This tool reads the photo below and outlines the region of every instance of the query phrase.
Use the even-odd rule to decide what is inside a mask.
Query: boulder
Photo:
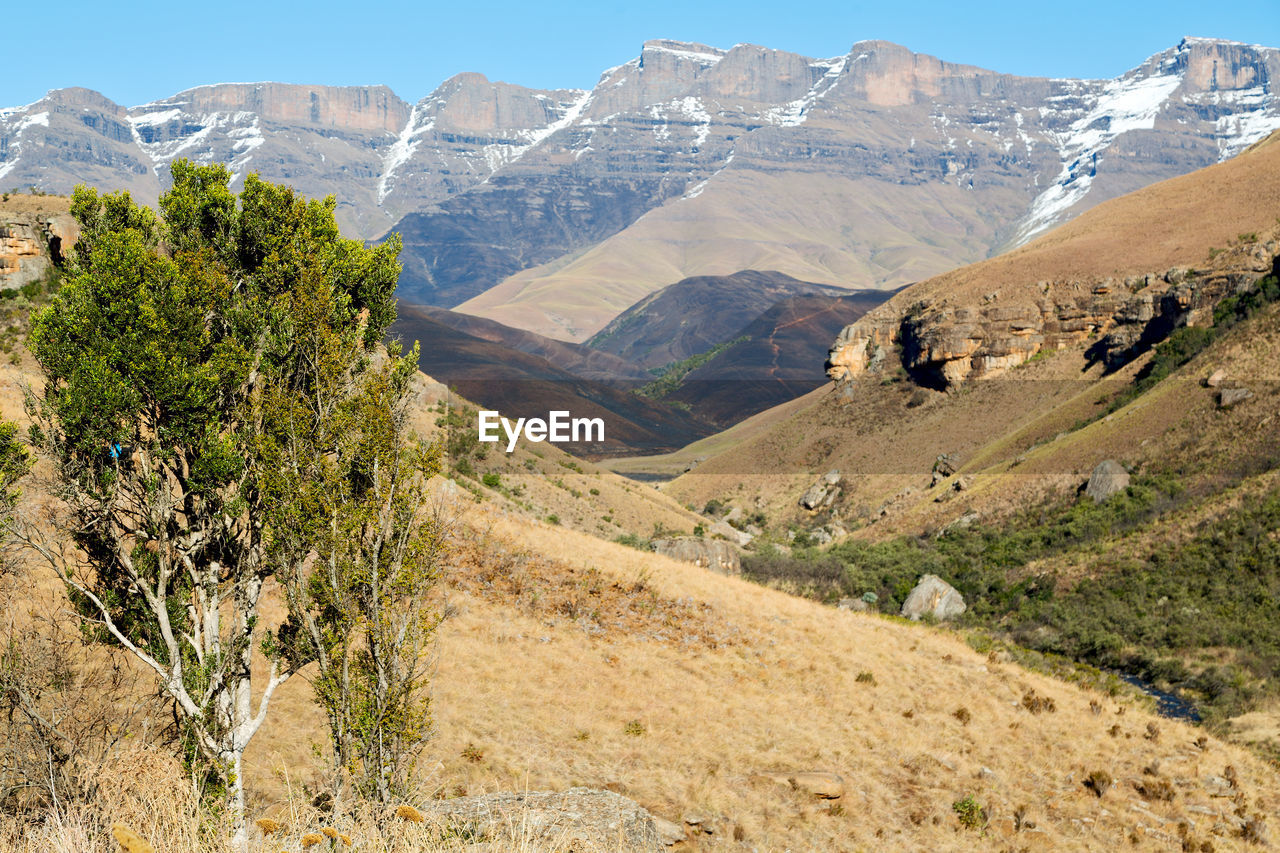
[[[545,845],[564,850],[603,852],[622,850],[648,853],[665,850],[668,844],[659,833],[653,816],[636,802],[610,791],[584,788],[572,788],[564,792],[498,793],[433,801],[418,808],[427,822],[445,827],[468,826],[496,849],[511,849],[505,845],[515,841],[539,850]]]
[[[1219,391],[1218,396],[1218,408],[1229,408],[1254,396],[1249,389],[1241,387],[1224,388]]]
[[[1205,386],[1211,388],[1219,388],[1226,379],[1226,370],[1219,368],[1209,375],[1204,382]]]
[[[946,525],[939,531],[938,536],[942,536],[951,531],[966,528],[971,526],[979,521],[981,517],[979,513],[975,511],[968,511],[955,519]]]
[[[741,573],[741,563],[739,553],[734,546],[722,540],[709,540],[698,537],[677,537],[653,540],[651,544],[656,553],[726,574],[736,575]]]
[[[859,598],[842,598],[837,605],[837,609],[858,612],[868,612],[872,609],[869,603]]]
[[[809,488],[800,499],[800,505],[804,508],[812,511],[820,509],[833,503],[840,492],[839,485],[842,479],[839,469],[832,469],[823,475],[821,479]]]
[[[1085,494],[1097,503],[1101,503],[1111,496],[1122,491],[1128,487],[1130,480],[1129,474],[1120,463],[1114,460],[1105,460],[1095,467],[1089,479],[1085,489]]]
[[[654,816],[653,818],[656,829],[662,842],[667,846],[672,846],[686,840],[687,834],[682,826],[674,822],[665,819],[659,816]]]
[[[720,536],[740,546],[746,546],[755,538],[750,533],[736,529],[736,528],[724,521],[719,521],[714,523],[710,526],[709,531],[712,536]]]
[[[955,474],[959,466],[958,458],[950,454],[941,454],[936,459],[932,469],[931,487],[936,485]]]
[[[956,589],[935,575],[930,574],[922,577],[906,598],[901,609],[901,615],[916,621],[927,613],[941,621],[961,615],[967,608],[962,596]]]

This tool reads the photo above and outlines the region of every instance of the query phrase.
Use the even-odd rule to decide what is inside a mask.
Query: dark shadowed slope
[[[659,367],[694,356],[741,334],[741,330],[780,301],[804,294],[820,294],[831,297],[850,293],[842,288],[801,281],[776,271],[745,270],[731,275],[690,277],[672,284],[634,304],[588,341],[588,346],[620,356],[647,368]],[[872,291],[861,295],[869,308],[887,298],[888,293]]]
[[[626,359],[583,345],[556,340],[525,330],[513,328],[489,319],[464,314],[433,306],[410,305],[400,302],[400,318],[428,318],[463,333],[545,359],[552,364],[578,377],[598,381],[626,379],[647,381],[652,377],[644,368]]]
[[[546,417],[549,411],[562,410],[577,418],[601,418],[605,423],[604,442],[561,446],[578,454],[592,457],[657,452],[676,448],[713,432],[715,428],[681,408],[635,395],[636,381],[599,382],[578,377],[543,358],[454,329],[420,312],[404,309],[390,333],[407,341],[422,341],[419,368],[483,407],[499,410],[505,417]]]

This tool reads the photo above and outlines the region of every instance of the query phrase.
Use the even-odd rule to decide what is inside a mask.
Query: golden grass
[[[1001,833],[980,837],[961,828],[950,804],[971,793],[988,810],[994,826],[1005,827],[1021,806],[1038,831],[1020,834],[1015,843],[1046,849],[1119,848],[1144,821],[1144,845],[1160,846],[1188,818],[1203,835],[1210,826],[1192,807],[1233,811],[1212,797],[1204,779],[1231,764],[1247,776],[1248,810],[1269,809],[1280,803],[1280,779],[1252,754],[1210,739],[1207,752],[1193,745],[1201,731],[1162,719],[1159,743],[1143,738],[1152,717],[1138,707],[977,655],[956,636],[897,621],[831,610],[746,583],[565,531],[549,531],[512,519],[494,519],[493,530],[575,566],[593,566],[622,579],[643,571],[657,593],[705,601],[742,638],[732,646],[686,648],[622,634],[587,638],[569,621],[537,618],[483,596],[461,595],[453,600],[460,612],[441,637],[441,664],[434,686],[439,738],[430,746],[440,788],[474,793],[525,787],[540,789],[582,784],[612,787],[672,821],[693,810],[712,817],[718,833],[703,840],[714,849],[733,847],[733,832],[762,849],[968,849],[1012,843]],[[1137,777],[1157,757],[1180,792],[1173,802],[1145,803],[1131,785],[1119,784],[1101,799],[1083,785],[1088,773],[1101,768],[1119,780]],[[760,781],[759,773],[837,771],[848,791],[839,810],[790,788]],[[484,751],[480,764],[461,756],[468,743]],[[1138,820],[1128,806],[1139,805],[1159,818]],[[1214,838],[1217,849],[1233,849],[1232,839]],[[1025,697],[1034,696],[1039,713],[1028,710]],[[644,732],[627,733],[634,720]]]

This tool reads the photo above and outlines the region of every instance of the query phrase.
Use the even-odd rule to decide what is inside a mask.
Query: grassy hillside
[[[695,518],[665,497],[557,454],[515,456],[493,489],[465,477],[451,499],[458,546],[441,590],[449,616],[440,628],[433,692],[436,734],[422,763],[424,797],[588,786],[615,789],[671,821],[702,820],[683,849],[1031,849],[1164,848],[1182,835],[1224,851],[1242,846],[1256,815],[1280,806],[1280,777],[1256,757],[1180,723],[1156,719],[1145,703],[1111,682],[1090,677],[1087,689],[1026,669],[1004,653],[931,628],[841,611],[534,519],[550,506],[520,507],[566,491],[550,480],[591,483],[571,505],[605,501],[638,525]],[[0,851],[113,850],[105,824],[119,819],[168,850],[220,850],[184,793],[180,770],[137,737],[98,770],[96,800],[40,827],[0,820]],[[286,827],[268,839],[255,832],[253,850],[296,849],[304,832],[334,823],[365,849],[467,849],[464,836],[397,828],[398,846],[382,846],[377,810],[334,819],[308,804],[322,777],[313,750],[324,730],[304,679],[284,687],[250,753],[251,813]],[[27,612],[38,598],[54,603],[60,592],[34,566],[6,603],[9,612]],[[822,800],[785,782],[801,770],[838,774],[844,793],[838,800]],[[432,403],[444,389],[423,378],[415,417],[424,434],[439,428]],[[12,417],[23,367],[3,367],[0,402]],[[506,849],[542,849],[520,844],[518,829]],[[282,615],[274,603],[263,614],[268,623]],[[511,497],[517,475],[525,495]]]

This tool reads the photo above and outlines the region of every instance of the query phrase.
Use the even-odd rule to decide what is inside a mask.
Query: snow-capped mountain
[[[312,195],[336,194],[341,224],[351,235],[374,239],[394,226],[406,241],[402,294],[419,301],[455,305],[559,337],[583,338],[641,296],[683,277],[755,268],[856,287],[898,285],[1026,241],[1100,201],[1234,155],[1280,125],[1280,50],[1190,37],[1114,80],[1028,79],[949,63],[884,42],[859,42],[845,56],[817,59],[745,44],[726,49],[662,40],[646,42],[638,57],[604,72],[592,90],[538,91],[462,73],[413,104],[385,88],[246,83],[205,86],[129,109],[85,89],[55,90],[35,104],[0,111],[0,185],[66,192],[77,182],[127,190],[151,203],[167,183],[167,166],[175,157],[226,163],[239,181],[252,170]]]

